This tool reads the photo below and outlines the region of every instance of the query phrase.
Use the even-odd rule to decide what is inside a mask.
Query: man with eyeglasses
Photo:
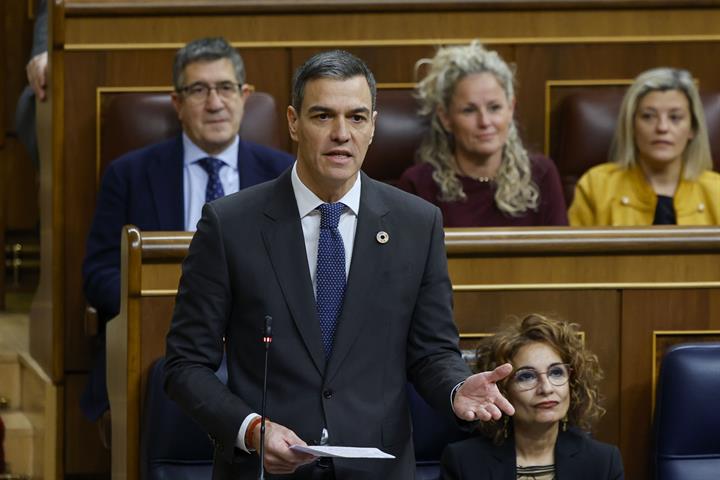
[[[83,267],[84,292],[88,301],[97,311],[102,331],[105,323],[119,313],[120,295],[120,236],[123,225],[132,224],[143,230],[195,231],[204,203],[247,187],[275,178],[292,164],[293,158],[286,153],[240,139],[238,135],[246,101],[251,91],[245,83],[244,65],[239,53],[222,38],[204,38],[188,43],[176,53],[173,69],[174,92],[170,95],[182,127],[182,134],[172,139],[131,152],[113,161],[106,169],[98,195],[96,211],[88,238],[86,255]],[[81,401],[81,407],[87,419],[96,420],[109,408],[105,380],[105,334],[99,336],[99,353]]]

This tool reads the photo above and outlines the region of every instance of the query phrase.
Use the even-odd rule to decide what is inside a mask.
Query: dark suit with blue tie
[[[183,152],[182,135],[172,139],[125,154],[112,162],[104,174],[98,194],[96,210],[87,240],[86,255],[83,266],[84,292],[89,304],[97,310],[101,325],[118,314],[120,302],[120,244],[121,230],[124,225],[132,224],[143,230],[168,231],[184,231]],[[241,140],[238,146],[238,172],[240,190],[275,178],[292,164],[293,158],[287,153]],[[90,384],[81,401],[81,407],[88,418],[95,419],[108,408],[105,386],[104,361],[92,371]]]
[[[258,456],[240,451],[234,445],[243,420],[251,413],[261,411],[264,347],[261,341],[265,314],[273,317],[273,341],[270,349],[267,412],[270,419],[291,429],[309,444],[320,442],[322,429],[327,427],[330,444],[377,447],[398,457],[394,460],[360,460],[334,459],[335,477],[342,480],[414,479],[415,466],[406,385],[409,379],[431,405],[451,416],[451,389],[470,374],[459,353],[451,306],[452,293],[447,267],[441,215],[437,208],[414,196],[361,175],[361,191],[355,239],[342,309],[338,319],[331,356],[325,357],[302,227],[289,170],[276,180],[222,198],[206,205],[183,267],[172,325],[167,339],[166,390],[215,440],[216,450],[213,479],[257,479]],[[226,387],[212,374],[218,367],[226,350],[229,379]],[[313,478],[314,465],[307,465],[288,477],[273,476],[269,478]]]

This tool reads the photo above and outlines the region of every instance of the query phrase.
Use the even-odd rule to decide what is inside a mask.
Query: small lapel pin
[[[386,244],[389,240],[389,235],[387,232],[383,231],[379,231],[376,235],[376,239],[378,243],[382,244]]]

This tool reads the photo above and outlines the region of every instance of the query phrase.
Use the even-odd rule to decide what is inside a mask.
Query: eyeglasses
[[[545,374],[549,382],[555,386],[562,386],[568,383],[572,369],[568,364],[557,364],[552,366],[546,372],[539,372],[533,368],[523,368],[516,371],[512,378],[512,381],[518,391],[523,391],[533,389],[538,386],[540,379],[540,375]]]
[[[195,83],[178,89],[179,92],[183,93],[188,100],[194,103],[202,103],[206,102],[212,90],[216,91],[217,95],[226,100],[234,99],[240,91],[242,84],[231,82],[222,82],[213,86],[203,83]]]

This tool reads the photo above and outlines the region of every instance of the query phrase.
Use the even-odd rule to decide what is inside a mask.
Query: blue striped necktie
[[[205,199],[207,203],[224,196],[224,190],[219,176],[219,172],[224,163],[219,159],[212,157],[206,157],[198,160],[198,164],[208,173],[208,179],[206,187]]]
[[[338,229],[339,220],[345,206],[341,203],[324,203],[317,208],[321,213],[321,221],[318,248],[316,279],[316,308],[320,323],[324,350],[327,359],[331,355],[338,318],[342,309],[346,283],[345,252],[342,238]]]

